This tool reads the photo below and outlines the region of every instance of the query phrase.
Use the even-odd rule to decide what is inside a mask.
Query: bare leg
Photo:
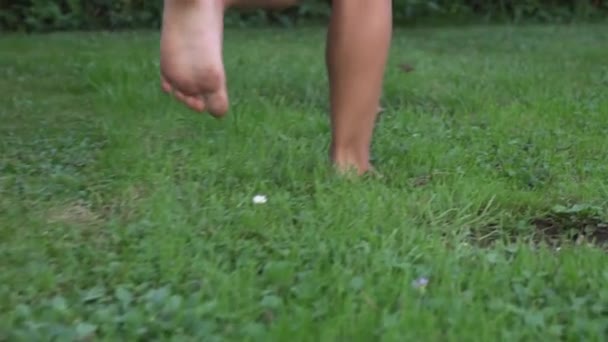
[[[296,4],[297,0],[165,0],[164,4],[161,40],[161,81],[163,90],[168,93],[172,93],[181,101],[196,111],[207,111],[216,116],[222,116],[228,111],[228,99],[225,74],[222,57],[223,21],[224,13],[227,7],[253,7],[282,8]]]
[[[332,17],[328,34],[327,53],[327,64],[331,94],[332,142],[330,152],[333,162],[342,171],[353,167],[361,174],[370,169],[369,152],[382,84],[384,70],[390,43],[392,19],[391,0],[334,0]],[[222,56],[223,15],[227,6],[248,7],[286,7],[295,4],[297,0],[165,0],[161,41],[161,68],[163,89],[174,94],[180,100],[197,111],[207,111],[216,116],[224,115],[228,109],[228,100]]]
[[[369,162],[371,142],[380,98],[385,67],[389,49],[392,31],[392,5],[390,0],[333,0],[332,13],[327,42],[327,64],[330,86],[332,137],[330,152],[334,164],[343,171],[353,168],[360,174],[367,172],[372,168]]]

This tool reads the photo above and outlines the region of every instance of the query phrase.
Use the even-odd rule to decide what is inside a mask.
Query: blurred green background
[[[525,23],[549,22],[556,23],[605,20],[608,16],[608,1],[603,0],[422,0],[393,0],[395,25],[452,24],[477,22],[490,23],[506,22]],[[37,32],[59,30],[106,29],[111,30],[126,29],[159,28],[163,1],[126,0],[0,0],[0,26],[3,31],[33,31]],[[288,26],[326,20],[329,13],[328,0],[303,0],[299,6],[281,11],[229,11],[226,21],[227,25],[277,25]]]

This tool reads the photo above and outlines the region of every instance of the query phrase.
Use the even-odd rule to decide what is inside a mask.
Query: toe
[[[205,104],[203,100],[200,98],[192,96],[186,96],[186,100],[185,101],[188,107],[189,107],[194,110],[199,112],[203,112],[205,108]]]
[[[202,112],[205,108],[205,104],[203,100],[197,97],[193,96],[186,95],[180,91],[175,90],[174,93],[175,97],[190,108],[196,111]]]
[[[162,90],[166,93],[170,93],[172,90],[172,88],[169,82],[163,77],[161,77],[161,86]]]
[[[213,116],[217,117],[221,117],[225,116],[229,108],[229,104],[226,90],[223,90],[212,94],[206,97],[206,104],[209,111]]]
[[[182,93],[182,92],[178,90],[174,90],[173,93],[175,97],[176,98],[180,101],[184,103],[186,103],[187,96]]]

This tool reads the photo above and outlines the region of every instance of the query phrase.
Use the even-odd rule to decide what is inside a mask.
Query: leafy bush
[[[37,31],[87,29],[159,28],[163,1],[124,0],[0,0],[0,27],[5,30]],[[488,21],[507,20],[522,21],[526,20],[545,21],[557,21],[586,20],[606,17],[608,13],[608,1],[602,0],[393,0],[395,24],[405,24],[417,21],[439,19],[448,21],[462,18]],[[227,24],[240,24],[273,23],[283,25],[292,25],[301,20],[325,20],[329,14],[329,0],[304,0],[297,8],[280,11],[250,11],[246,12],[230,11],[227,17]]]
[[[0,25],[3,29],[16,30],[41,31],[71,29],[97,29],[134,28],[159,26],[162,9],[162,1],[126,0],[0,0]]]

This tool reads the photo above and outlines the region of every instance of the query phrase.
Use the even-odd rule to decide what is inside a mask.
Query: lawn
[[[374,161],[383,178],[341,179],[328,166],[327,88],[323,60],[324,32],[322,28],[227,30],[225,54],[232,104],[230,115],[221,121],[189,111],[160,92],[158,76],[158,32],[76,33],[25,36],[9,35],[0,39],[0,341],[86,340],[299,341],[507,341],[540,340],[600,341],[608,337],[608,265],[604,243],[608,238],[608,67],[606,63],[607,25],[494,27],[396,29],[373,149]],[[255,195],[266,195],[267,203],[252,203]]]

